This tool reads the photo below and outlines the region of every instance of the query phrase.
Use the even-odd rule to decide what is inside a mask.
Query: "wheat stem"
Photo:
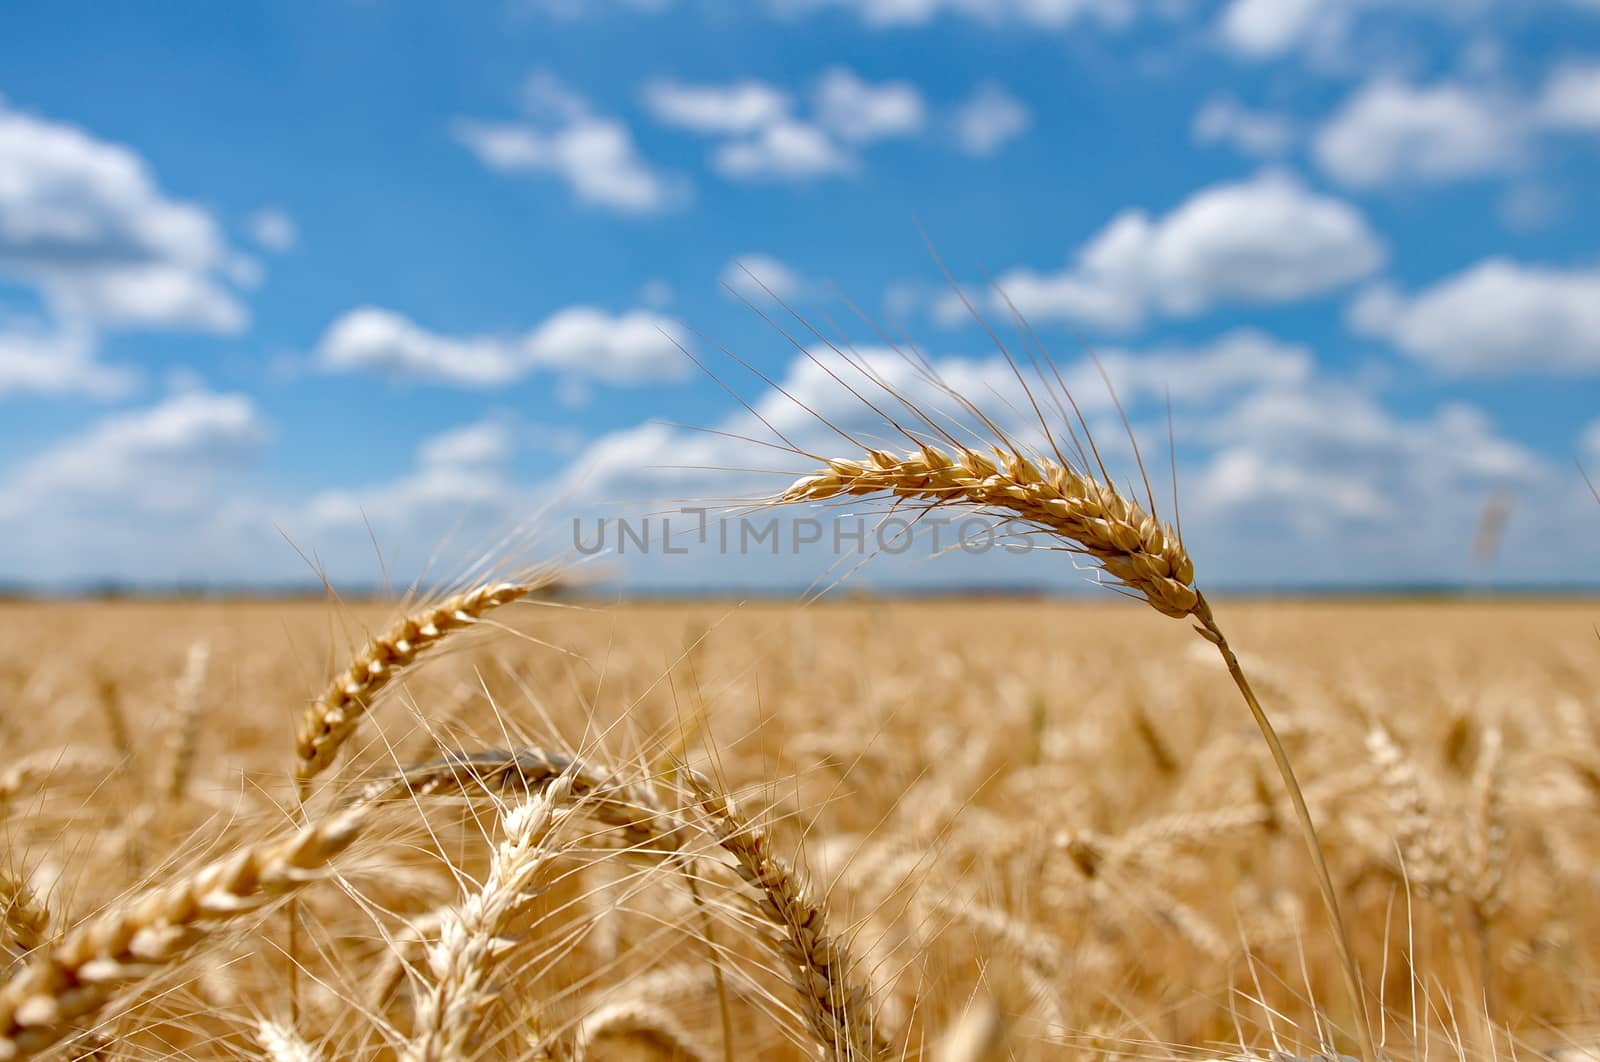
[[[1269,749],[1292,803],[1331,925],[1346,989],[1350,999],[1357,1038],[1364,1062],[1378,1062],[1376,1043],[1367,1014],[1360,976],[1349,942],[1337,896],[1311,814],[1290,761],[1276,731],[1261,705],[1236,657],[1216,620],[1204,595],[1200,593],[1194,612],[1199,625],[1196,630],[1217,648],[1235,684],[1248,707]]]

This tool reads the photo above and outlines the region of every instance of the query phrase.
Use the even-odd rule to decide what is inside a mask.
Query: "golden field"
[[[1106,596],[1086,602],[865,600],[812,603],[517,601],[478,618],[376,695],[338,760],[296,800],[294,734],[302,712],[402,606],[321,602],[8,603],[0,606],[0,815],[8,976],[76,947],[100,957],[10,1015],[14,1028],[49,1029],[63,1058],[800,1058],[870,1054],[896,1058],[1215,1057],[1355,1049],[1328,923],[1278,775],[1216,652],[1182,624]],[[1312,809],[1385,1058],[1590,1055],[1600,1032],[1599,904],[1600,748],[1594,691],[1600,684],[1599,602],[1220,602],[1214,609],[1281,734]],[[479,773],[363,807],[361,829],[326,852],[243,860],[349,811],[363,783],[439,757],[521,748],[561,776],[510,784]],[[450,1034],[420,1047],[419,1026],[452,1023]],[[13,1031],[12,1058],[37,1049]]]

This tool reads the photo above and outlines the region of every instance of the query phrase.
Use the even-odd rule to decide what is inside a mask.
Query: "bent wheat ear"
[[[487,584],[450,597],[436,605],[406,616],[370,642],[304,712],[296,730],[295,777],[302,790],[334,761],[341,746],[350,738],[373,698],[418,657],[453,634],[474,624],[489,612],[554,584],[557,572],[548,568],[525,580]]]
[[[917,452],[901,456],[873,449],[865,460],[830,459],[824,470],[797,480],[777,499],[785,503],[884,493],[938,505],[960,504],[1005,514],[1007,518],[1033,525],[1071,542],[1121,584],[1135,590],[1162,614],[1181,619],[1194,611],[1200,598],[1193,587],[1194,567],[1174,531],[1111,487],[1059,463],[995,449],[990,456],[965,448],[953,456],[936,447],[924,444]]]
[[[742,816],[731,798],[693,771],[683,772],[698,806],[709,816],[711,829],[721,847],[733,857],[739,877],[757,890],[758,909],[782,936],[781,951],[788,964],[812,1030],[832,1060],[886,1060],[893,1053],[877,1026],[869,994],[853,980],[852,961],[843,939],[831,934],[824,902],[815,896],[801,870],[774,853],[770,833]]]
[[[329,863],[355,839],[363,822],[358,812],[348,812],[305,827],[287,839],[242,848],[191,875],[134,896],[67,933],[53,945],[34,954],[25,968],[0,988],[0,1062],[26,1057],[49,1047],[71,1031],[76,1021],[100,1011],[116,992],[171,966],[190,945],[222,926],[319,877]]]

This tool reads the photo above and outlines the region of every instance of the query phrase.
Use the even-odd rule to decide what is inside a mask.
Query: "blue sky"
[[[1186,533],[1213,583],[1591,583],[1600,558],[1600,511],[1573,462],[1600,463],[1600,6],[1592,0],[747,0],[510,0],[459,5],[335,0],[312,4],[7,5],[0,15],[0,528],[0,581],[304,581],[312,554],[337,582],[368,583],[379,574],[374,537],[396,577],[451,567],[505,533],[534,552],[570,549],[572,521],[670,510],[683,499],[758,495],[781,480],[687,472],[664,464],[772,468],[772,453],[668,425],[762,430],[661,334],[677,335],[809,449],[840,449],[823,428],[696,336],[724,345],[838,423],[877,430],[855,401],[721,286],[744,264],[829,333],[835,322],[884,373],[899,364],[834,292],[904,330],[965,392],[1003,411],[1020,400],[985,334],[957,311],[917,226],[984,310],[1006,320],[983,280],[990,274],[1037,328],[1104,436],[1120,431],[1077,337],[1100,351],[1164,477],[1168,391]],[[840,561],[816,549],[735,557],[697,548],[685,556],[613,557],[604,571],[634,588],[805,585]],[[1058,557],[928,557],[924,548],[868,565],[865,582],[1070,584],[1081,578]],[[1499,555],[1474,562],[1471,543],[1488,503],[1511,506]]]

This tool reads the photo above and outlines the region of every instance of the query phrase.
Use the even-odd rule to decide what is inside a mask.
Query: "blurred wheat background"
[[[585,771],[535,843],[539,861],[495,926],[470,1006],[471,1032],[449,1055],[410,1054],[445,970],[435,960],[490,879],[507,809],[548,791],[543,775],[520,788],[483,778],[377,805],[356,841],[298,887],[292,915],[280,900],[244,911],[130,975],[129,989],[64,1030],[75,1057],[386,1057],[811,1058],[823,1043],[777,926],[682,768],[736,798],[741,831],[790,864],[843,957],[824,996],[854,987],[883,1057],[1134,1058],[1315,1053],[1350,1041],[1335,959],[1286,800],[1215,654],[1184,630],[1132,607],[1009,601],[615,605],[560,598],[509,604],[391,684],[301,812],[292,782],[290,730],[301,709],[392,614],[380,605],[155,603],[5,606],[0,676],[6,939],[14,972],[65,929],[245,846],[292,837],[299,821],[330,819],[363,781],[453,754],[527,748]],[[1592,693],[1600,673],[1590,606],[1537,604],[1219,603],[1289,747],[1315,815],[1388,1058],[1589,1051],[1592,1040],[1595,812],[1600,782]]]

